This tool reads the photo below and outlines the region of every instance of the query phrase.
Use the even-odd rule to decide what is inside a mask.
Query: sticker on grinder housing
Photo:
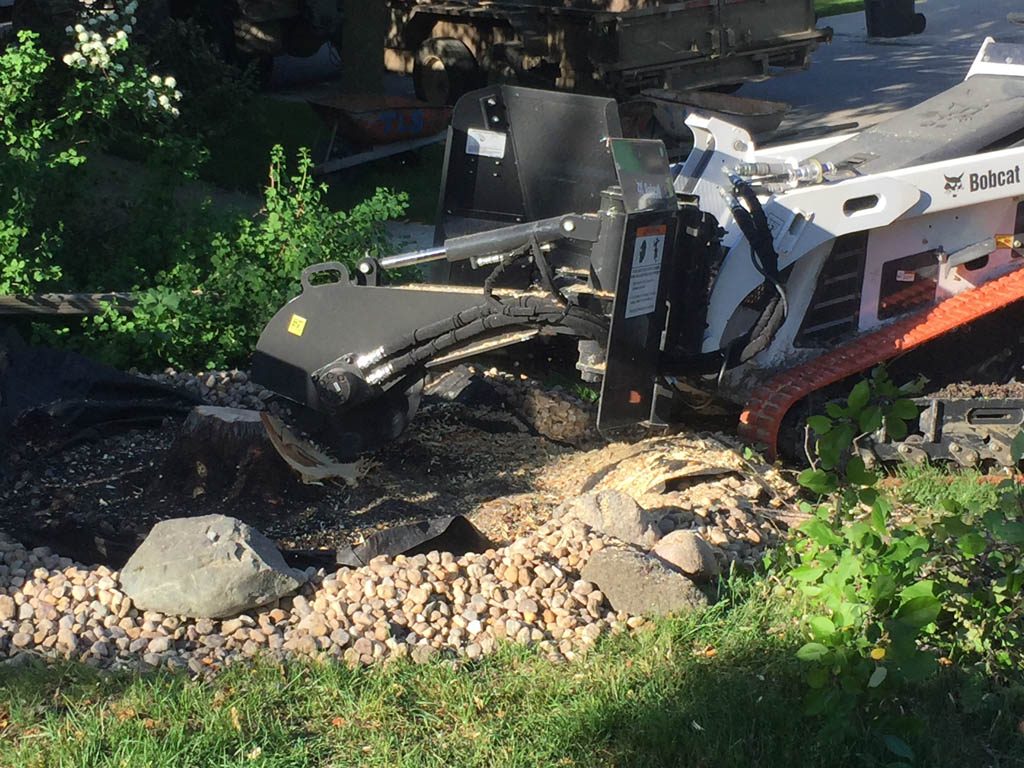
[[[637,231],[632,260],[629,286],[624,317],[627,319],[652,313],[656,309],[659,282],[667,229],[665,225],[641,227]]]
[[[502,159],[505,154],[508,134],[484,129],[470,128],[467,132],[466,153],[472,155],[497,159]]]

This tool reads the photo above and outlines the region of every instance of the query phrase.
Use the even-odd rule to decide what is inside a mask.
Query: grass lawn
[[[864,0],[815,0],[815,9],[819,17],[823,17],[856,12],[864,10]]]
[[[421,666],[397,662],[381,668],[353,670],[333,662],[237,665],[211,682],[195,682],[181,675],[100,674],[80,666],[0,668],[0,766],[39,766],[388,766],[503,766],[678,766],[699,767],[908,765],[886,751],[881,733],[854,719],[844,732],[822,732],[822,722],[801,716],[802,682],[790,612],[769,594],[763,581],[736,585],[735,597],[698,616],[665,621],[635,637],[608,638],[583,660],[557,666],[531,652],[507,646],[494,657],[459,670],[442,661]],[[943,677],[900,703],[918,724],[907,740],[915,752],[914,766],[1024,766],[1024,689],[991,689],[986,682],[947,670]]]

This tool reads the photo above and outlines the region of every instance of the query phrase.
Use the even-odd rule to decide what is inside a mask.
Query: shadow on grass
[[[1024,765],[1024,735],[1020,731],[1024,708],[1024,689],[996,687],[983,678],[948,674],[900,697],[900,702],[888,708],[890,715],[900,717],[899,728],[886,728],[870,722],[862,713],[840,724],[803,715],[802,701],[806,691],[801,672],[788,655],[737,657],[682,673],[663,689],[639,695],[635,701],[611,702],[594,713],[593,734],[606,744],[609,765],[738,768],[745,766],[919,766],[940,767]],[[913,750],[913,759],[903,760],[888,745],[890,736],[896,736]],[[756,671],[759,667],[771,670],[766,675]]]
[[[672,766],[730,768],[757,766],[1024,766],[1024,687],[998,687],[984,678],[948,671],[929,685],[904,695],[894,708],[918,725],[899,733],[914,751],[913,761],[900,761],[863,716],[850,719],[842,730],[823,731],[823,721],[802,716],[803,670],[793,655],[799,640],[792,631],[791,608],[780,607],[756,584],[702,614],[664,621],[635,635],[604,638],[593,651],[570,663],[552,663],[535,651],[504,644],[494,656],[468,665],[444,658],[422,665],[401,662],[354,670],[333,661],[261,662],[233,665],[209,682],[194,681],[181,674],[105,674],[77,664],[0,666],[0,765],[37,766],[395,766],[453,768],[464,766]]]

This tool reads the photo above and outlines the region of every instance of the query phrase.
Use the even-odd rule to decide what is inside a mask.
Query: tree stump
[[[194,408],[185,420],[177,437],[164,458],[162,476],[158,482],[161,491],[181,494],[191,498],[202,496],[222,495],[229,500],[257,496],[280,496],[283,491],[295,484],[294,475],[272,446],[257,411],[204,405]]]

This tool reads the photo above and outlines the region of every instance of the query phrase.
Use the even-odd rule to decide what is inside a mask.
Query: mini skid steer
[[[260,338],[252,368],[256,381],[313,412],[353,455],[397,436],[413,417],[427,372],[542,337],[565,336],[576,341],[576,368],[583,380],[600,387],[597,428],[606,433],[639,423],[663,425],[723,404],[740,414],[740,434],[771,453],[798,441],[786,434],[801,428],[807,407],[883,361],[927,372],[933,390],[919,400],[921,415],[908,436],[875,435],[870,449],[876,458],[946,459],[965,464],[1012,464],[1010,443],[1024,424],[1024,387],[1016,383],[1022,365],[1021,308],[1024,292],[1024,48],[988,39],[962,84],[862,132],[758,149],[744,130],[714,118],[688,118],[696,145],[683,163],[672,166],[660,141],[623,139],[614,100],[496,85],[467,95],[455,107],[447,145],[435,248],[360,262],[352,274],[340,263],[317,264],[302,274],[303,291],[276,314]],[[388,272],[417,266],[429,282],[389,286]]]

